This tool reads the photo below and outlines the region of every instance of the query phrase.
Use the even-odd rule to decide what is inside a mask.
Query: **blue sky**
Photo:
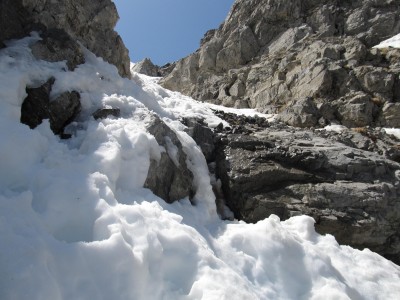
[[[130,57],[133,62],[138,61],[148,56],[155,63],[160,65],[180,59],[195,51],[199,47],[199,43],[205,32],[210,29],[217,28],[224,20],[233,4],[234,0],[114,0],[118,10],[120,18],[116,28],[130,52]]]

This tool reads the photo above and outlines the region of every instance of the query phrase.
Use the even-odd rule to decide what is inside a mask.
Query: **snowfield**
[[[182,116],[201,116],[213,127],[221,122],[206,105],[160,87],[153,78],[137,74],[130,80],[119,77],[116,69],[86,50],[86,63],[72,72],[64,72],[65,63],[50,63],[34,59],[27,46],[39,38],[34,35],[11,43],[0,51],[0,287],[0,300],[27,299],[106,299],[393,299],[398,299],[400,292],[400,267],[367,249],[361,251],[337,244],[333,236],[319,236],[314,230],[313,219],[305,216],[295,217],[282,223],[276,215],[255,224],[232,221],[221,221],[217,214],[206,162],[196,144],[184,131],[185,127],[178,119]],[[188,163],[195,176],[196,194],[194,207],[187,198],[170,205],[143,187],[151,157],[157,157],[161,150],[154,138],[144,129],[152,114],[160,116],[178,135],[188,156]],[[57,79],[51,94],[74,90],[80,92],[83,109],[79,119],[67,129],[74,136],[68,140],[61,140],[51,132],[47,120],[33,130],[20,123],[20,107],[26,95],[25,87],[43,84],[51,75]],[[90,115],[100,107],[117,107],[121,109],[121,117],[95,121]]]

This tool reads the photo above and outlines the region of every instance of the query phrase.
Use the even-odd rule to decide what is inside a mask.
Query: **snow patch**
[[[137,74],[130,80],[119,77],[116,69],[86,50],[86,62],[73,72],[64,72],[65,63],[50,63],[34,59],[27,46],[39,38],[34,36],[10,43],[7,48],[0,50],[0,139],[0,271],[0,299],[272,299],[395,299],[400,293],[400,267],[367,250],[361,251],[338,245],[332,235],[320,236],[314,230],[313,219],[305,216],[292,218],[282,223],[275,215],[255,224],[221,221],[218,217],[206,161],[199,148],[185,131],[179,117],[201,117],[210,125],[218,125],[222,120],[215,116],[209,106],[157,85],[156,80]],[[188,166],[194,174],[195,194],[194,205],[187,199],[168,204],[143,187],[151,159],[161,156],[160,147],[145,128],[155,113],[175,130],[186,154]],[[56,78],[53,94],[75,89],[80,92],[83,108],[81,115],[68,129],[73,136],[68,140],[61,140],[52,134],[47,120],[33,130],[20,123],[20,107],[26,95],[24,87],[43,84],[51,75]],[[121,108],[121,117],[96,121],[89,115],[101,107]],[[174,148],[171,144],[167,152],[174,158]]]

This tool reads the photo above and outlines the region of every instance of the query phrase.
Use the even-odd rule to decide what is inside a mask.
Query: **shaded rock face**
[[[79,1],[75,0],[59,1],[41,0],[37,1],[25,0],[2,0],[0,4],[0,40],[3,47],[6,40],[21,38],[28,35],[32,31],[39,31],[43,39],[39,44],[33,47],[33,53],[38,58],[50,61],[67,60],[68,69],[72,69],[78,64],[83,63],[83,58],[78,41],[94,53],[117,67],[121,76],[130,77],[128,50],[125,47],[119,35],[113,30],[118,19],[118,15],[114,4],[111,0],[89,1]]]
[[[148,188],[155,194],[169,203],[188,197],[192,197],[193,181],[193,174],[187,167],[186,161],[187,157],[175,132],[170,129],[162,120],[157,117],[154,120],[148,127],[148,132],[154,136],[157,142],[163,149],[160,160],[152,159],[144,187]]]
[[[216,165],[217,175],[221,180],[226,202],[237,218],[249,222],[257,222],[272,214],[276,214],[283,220],[292,216],[304,214],[312,216],[316,221],[316,230],[322,234],[333,234],[339,243],[362,249],[367,247],[396,262],[400,263],[400,234],[398,230],[400,223],[400,169],[398,147],[400,142],[377,130],[359,132],[348,130],[342,133],[328,132],[324,130],[297,130],[282,124],[270,125],[261,119],[250,122],[238,122],[236,115],[234,122],[238,124],[222,130],[218,135],[219,141],[216,145]]]
[[[22,104],[21,111],[21,122],[27,125],[32,129],[41,124],[44,119],[49,119],[50,127],[55,134],[62,135],[65,127],[77,117],[81,109],[80,94],[74,91],[63,93],[54,99],[50,99],[50,94],[52,86],[55,82],[55,78],[51,78],[41,86],[36,88],[26,88],[27,96]]]
[[[193,54],[177,62],[176,66],[172,72],[162,80],[162,85],[167,88],[179,91],[197,99],[227,106],[255,108],[262,112],[281,114],[281,120],[295,126],[308,127],[320,124],[339,123],[352,127],[371,125],[383,126],[387,124],[400,125],[391,113],[384,113],[383,109],[385,105],[399,102],[400,49],[371,49],[372,46],[400,32],[400,2],[390,0],[377,2],[373,0],[361,1],[252,1],[236,0],[228,16],[219,29],[207,32],[202,41],[200,49]],[[310,118],[310,114],[319,119]]]

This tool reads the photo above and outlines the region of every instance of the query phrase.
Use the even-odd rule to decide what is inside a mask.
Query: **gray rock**
[[[39,59],[49,61],[49,62],[66,61],[68,69],[72,72],[79,64],[83,64],[85,62],[84,55],[80,47],[64,30],[60,29],[49,29],[41,35],[42,40],[38,41],[38,42],[31,46],[32,53],[35,57]]]
[[[0,5],[1,25],[0,42],[27,36],[32,31],[39,31],[45,39],[34,48],[37,55],[52,60],[59,58],[67,59],[71,67],[81,62],[80,54],[75,58],[70,57],[79,47],[77,41],[94,53],[117,67],[121,76],[130,77],[130,62],[127,51],[120,37],[114,30],[118,17],[115,5],[111,0],[89,1],[67,0],[68,1],[34,0],[3,0]],[[65,42],[70,45],[63,44],[61,39],[57,39],[54,33],[56,29],[66,32],[69,36]],[[60,53],[56,50],[61,50],[65,53]]]
[[[50,99],[50,94],[52,86],[55,82],[55,78],[51,78],[41,86],[36,88],[26,88],[27,96],[21,105],[21,122],[33,129],[42,123],[43,119],[49,119],[50,127],[54,133],[62,135],[65,127],[77,117],[81,109],[80,96],[78,92],[64,92],[54,99]]]
[[[311,98],[298,99],[300,100],[290,102],[284,110],[279,116],[278,120],[279,120],[291,126],[300,127],[314,127],[317,123],[320,117],[320,114],[315,104]]]
[[[131,69],[131,71],[143,74],[148,76],[157,77],[161,75],[159,69],[159,67],[153,64],[151,60],[149,58],[145,58],[145,59],[135,64]]]
[[[159,160],[152,159],[144,187],[148,188],[155,194],[169,203],[188,197],[192,197],[193,181],[193,174],[187,167],[186,161],[187,157],[177,136],[162,120],[155,116],[153,121],[148,127],[148,132],[153,135],[160,146],[164,148],[164,149]]]
[[[376,133],[375,137],[366,131],[365,135],[350,131],[344,135],[330,132],[295,129],[281,125],[275,125],[268,128],[244,134],[223,133],[217,146],[217,174],[222,182],[222,189],[227,203],[237,218],[250,222],[256,222],[272,214],[276,214],[283,220],[295,215],[306,214],[312,216],[316,221],[316,230],[322,234],[333,234],[340,243],[362,249],[366,247],[383,255],[396,262],[400,262],[400,242],[398,229],[400,224],[400,164],[381,155],[357,147],[391,147],[397,143],[385,144],[385,139],[392,140],[383,133]],[[354,141],[353,145],[346,145],[340,141]]]
[[[311,97],[316,105],[329,105],[333,111],[319,124],[323,125],[353,118],[350,126],[359,126],[380,124],[378,118],[385,102],[398,102],[400,98],[400,59],[399,50],[377,50],[370,47],[398,33],[400,26],[400,18],[393,12],[400,11],[400,3],[396,1],[319,1],[252,1],[236,0],[226,20],[218,29],[208,32],[202,41],[200,49],[191,55],[177,62],[175,69],[160,82],[164,87],[181,92],[199,100],[227,106],[256,108],[259,112],[287,114],[280,118],[304,127],[315,122],[292,122],[293,118],[288,118],[286,108],[291,106],[299,99]],[[355,97],[361,93],[366,94],[375,105],[366,104],[364,112],[361,103],[354,103]],[[307,109],[297,109],[298,113],[304,113],[299,119],[309,119]],[[351,113],[344,112],[350,107]]]
[[[362,127],[367,126],[371,124],[373,120],[373,114],[374,104],[371,100],[371,97],[364,93],[360,92],[351,97],[351,99],[343,99],[339,105],[338,103],[338,110],[339,119],[344,126],[351,127]]]
[[[203,120],[199,119],[189,118],[191,119],[183,119],[183,123],[188,127],[186,131],[200,147],[204,156],[208,162],[214,161],[215,157],[214,134],[212,130],[205,124]]]
[[[399,128],[400,126],[400,103],[387,103],[383,106],[380,118],[380,124],[383,126],[388,127]]]

